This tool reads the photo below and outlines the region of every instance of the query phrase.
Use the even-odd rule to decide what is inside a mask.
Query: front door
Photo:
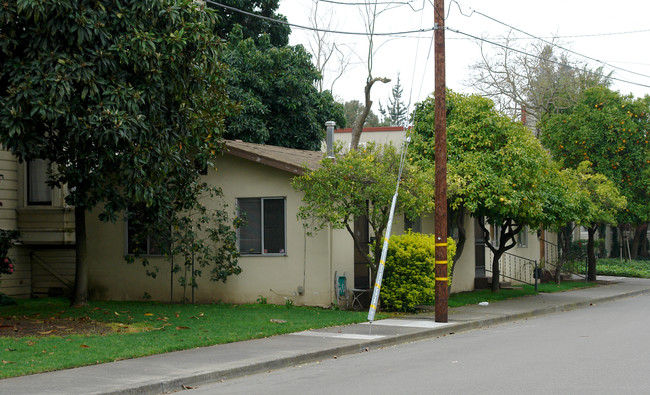
[[[357,248],[353,246],[354,250],[354,288],[359,289],[366,289],[370,287],[370,281],[369,270],[366,258],[369,252],[369,227],[368,220],[366,215],[363,215],[356,218],[354,222],[354,231],[357,241],[358,239],[363,251],[361,253]]]
[[[475,228],[475,278],[482,278],[486,276],[485,259],[485,242],[486,242],[484,233],[480,226],[479,227],[478,219],[475,219],[474,230]]]

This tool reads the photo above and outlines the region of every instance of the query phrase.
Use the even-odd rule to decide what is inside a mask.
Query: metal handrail
[[[559,245],[545,240],[544,241],[548,247],[549,245],[551,248],[550,250],[555,252],[555,259],[550,259],[546,258],[544,263],[550,266],[549,269],[555,271],[560,260],[560,252],[563,248]],[[569,270],[566,266],[562,268],[562,272],[577,276],[578,278],[586,279],[586,274],[578,273],[577,271]]]
[[[499,276],[503,278],[513,280],[518,282],[535,286],[535,290],[537,290],[540,277],[538,262],[535,260],[504,252],[499,261]],[[488,248],[488,254],[491,263],[493,258],[493,254],[491,250]],[[491,267],[492,266],[486,265],[486,272],[492,272]]]

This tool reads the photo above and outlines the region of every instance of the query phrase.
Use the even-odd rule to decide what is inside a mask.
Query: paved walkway
[[[450,309],[447,323],[436,323],[432,315],[420,314],[406,319],[389,319],[341,327],[326,328],[255,340],[189,350],[66,370],[0,380],[0,394],[154,394],[178,391],[210,382],[356,353],[412,341],[436,337],[516,320],[558,312],[582,308],[619,299],[650,293],[650,279],[599,277],[599,280],[612,280],[612,284],[560,293],[544,294],[508,300],[483,306],[476,305]]]

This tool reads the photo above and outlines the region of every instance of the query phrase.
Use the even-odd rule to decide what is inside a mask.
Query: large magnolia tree
[[[130,205],[143,204],[154,217],[168,215],[169,211],[190,206],[196,199],[194,184],[198,175],[196,165],[202,167],[218,153],[224,115],[229,102],[225,93],[224,69],[217,59],[220,40],[214,33],[216,19],[213,13],[198,2],[191,0],[57,0],[45,2],[34,0],[7,0],[0,8],[0,144],[23,161],[39,158],[54,164],[50,177],[53,185],[67,184],[69,192],[65,202],[75,207],[77,249],[74,304],[85,303],[87,296],[87,265],[85,259],[85,212],[101,204],[100,219],[111,220]]]

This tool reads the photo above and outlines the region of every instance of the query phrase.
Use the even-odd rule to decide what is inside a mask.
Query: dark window
[[[162,221],[159,219],[154,219],[146,215],[146,211],[137,207],[130,207],[127,217],[127,254],[134,254],[156,256],[161,256],[169,253],[171,245],[171,228],[168,221]]]
[[[413,232],[421,233],[422,231],[421,221],[421,217],[418,217],[414,219],[410,219],[405,213],[404,215],[404,226],[405,230],[409,230],[409,229]]]
[[[241,254],[286,254],[285,205],[285,198],[241,198],[237,200],[238,206],[239,216],[244,220],[244,224],[239,228],[239,250]]]
[[[52,188],[47,185],[48,175],[48,161],[41,159],[37,159],[27,162],[27,205],[52,205]]]

